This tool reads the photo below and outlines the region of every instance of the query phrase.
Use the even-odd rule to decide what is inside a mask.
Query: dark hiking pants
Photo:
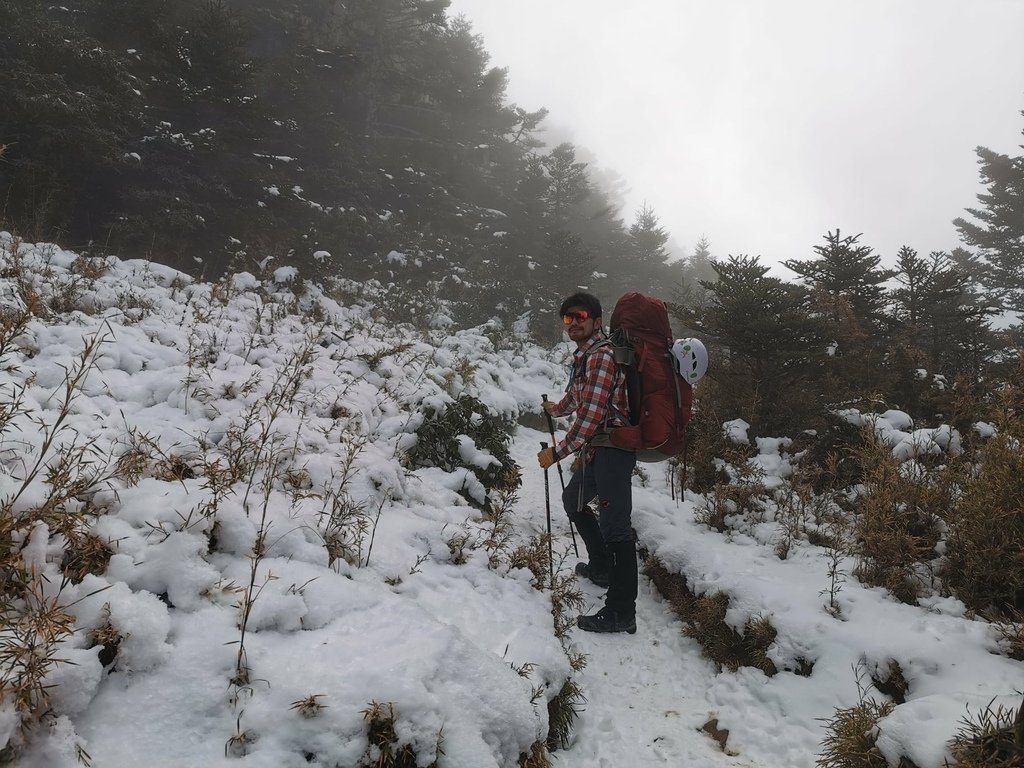
[[[637,565],[631,525],[632,499],[631,477],[636,463],[636,453],[615,448],[603,447],[595,449],[592,463],[579,466],[566,486],[562,499],[568,516],[580,533],[586,547],[592,571],[609,573],[609,588],[606,604],[617,612],[630,616],[634,615],[637,590]],[[588,505],[597,496],[597,513]]]

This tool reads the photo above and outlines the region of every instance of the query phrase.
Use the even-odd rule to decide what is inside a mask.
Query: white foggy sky
[[[923,253],[959,246],[952,220],[975,202],[980,188],[974,149],[978,144],[1006,154],[1021,154],[1024,100],[1024,0],[632,0],[451,0],[451,15],[464,14],[483,38],[493,65],[509,67],[509,99],[526,109],[550,108],[549,121],[596,155],[598,165],[621,173],[630,185],[626,221],[645,199],[689,254],[702,233],[710,238],[713,255],[761,255],[766,263],[809,256],[828,229],[857,234],[889,263],[904,243]]]

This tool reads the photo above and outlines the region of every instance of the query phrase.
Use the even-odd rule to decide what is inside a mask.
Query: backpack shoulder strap
[[[611,348],[614,356],[614,343],[609,337],[605,336],[604,338],[587,348],[581,355],[578,361],[583,363],[585,365],[586,361],[589,357],[591,355],[601,348]]]
[[[584,375],[586,363],[590,355],[600,348],[606,347],[610,347],[614,350],[613,342],[606,336],[598,342],[587,348],[573,364],[570,377],[565,389],[566,393],[570,390],[573,381],[578,377]]]

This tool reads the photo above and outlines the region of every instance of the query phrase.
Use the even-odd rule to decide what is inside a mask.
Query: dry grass
[[[50,711],[49,689],[44,681],[53,668],[66,662],[59,649],[76,631],[63,591],[89,574],[103,574],[112,552],[110,543],[92,532],[95,511],[91,507],[94,495],[121,477],[119,464],[99,451],[71,425],[70,415],[109,335],[97,334],[83,339],[83,350],[68,368],[45,413],[29,410],[23,403],[24,388],[12,385],[0,387],[6,405],[0,409],[0,438],[15,428],[34,430],[39,440],[29,449],[0,466],[14,481],[14,490],[0,505],[0,615],[5,631],[0,641],[0,700],[12,702],[25,738]],[[56,584],[26,552],[30,544],[56,544],[62,551],[60,563],[61,575]],[[11,354],[17,347],[17,333],[27,315],[27,308],[21,319],[7,315],[0,330],[0,356]],[[0,363],[8,372],[15,369],[1,356]],[[30,507],[19,501],[24,497],[35,499]]]
[[[1024,452],[1021,447],[1024,430],[1014,420],[1014,412],[1005,413],[1000,425],[1001,431],[982,447],[973,470],[964,480],[960,496],[948,514],[947,564],[942,574],[951,591],[976,613],[997,617],[1010,617],[1024,609]]]
[[[190,465],[187,459],[179,455],[169,455],[159,459],[153,469],[153,475],[156,479],[167,482],[179,482],[196,477],[196,473]]]
[[[521,754],[518,764],[518,768],[552,768],[552,763],[545,742],[541,741],[537,741],[532,746],[530,752]]]
[[[728,477],[717,460],[730,450],[735,450],[735,446],[727,441],[722,429],[723,422],[728,418],[719,407],[720,386],[708,376],[694,392],[693,414],[688,428],[685,478],[681,478],[681,484],[697,493],[704,493],[718,485],[728,481]]]
[[[827,735],[822,743],[823,750],[816,760],[818,768],[889,768],[889,764],[876,746],[878,722],[893,711],[895,705],[890,702],[878,702],[868,697],[853,707],[838,709],[826,722]]]
[[[546,532],[533,537],[526,544],[518,546],[511,554],[509,564],[510,569],[521,568],[528,569],[532,575],[531,585],[538,591],[543,591],[549,586],[550,574],[552,567],[550,552],[551,538]]]
[[[88,575],[103,575],[114,552],[108,541],[98,536],[87,529],[80,529],[69,535],[61,564],[61,571],[71,583],[78,584]]]
[[[1005,617],[994,617],[993,628],[999,638],[1007,656],[1019,661],[1024,661],[1024,612],[1017,610],[1013,610]]]
[[[721,592],[697,596],[689,588],[684,576],[669,572],[657,558],[645,557],[643,570],[685,625],[684,633],[699,643],[705,656],[715,664],[719,671],[723,669],[734,671],[744,666],[756,668],[770,676],[776,674],[777,669],[766,653],[777,636],[777,631],[766,616],[749,617],[742,634],[726,623],[725,618],[729,604],[728,596]]]
[[[578,717],[580,704],[585,703],[586,699],[580,686],[570,678],[565,681],[558,693],[547,702],[549,728],[546,745],[550,751],[568,747],[575,722]]]
[[[962,719],[959,729],[948,745],[957,768],[1024,768],[1024,703],[1015,710],[999,706],[993,707],[991,702],[985,708],[972,717],[968,716]]]
[[[948,507],[950,485],[936,482],[934,476],[922,470],[915,474],[908,473],[903,463],[892,455],[890,447],[872,434],[866,435],[865,444],[858,452],[857,461],[864,469],[863,492],[857,500],[854,532],[857,540],[856,553],[859,561],[853,573],[860,581],[886,589],[902,602],[913,604],[931,585],[925,578],[927,564],[936,557],[936,546],[941,538],[942,522],[938,512]]]
[[[290,709],[307,719],[311,719],[320,715],[323,710],[327,707],[321,700],[325,694],[311,694],[301,699],[297,700],[291,704]]]
[[[373,701],[362,713],[367,726],[368,747],[359,766],[367,768],[437,768],[437,759],[428,764],[421,764],[416,754],[409,744],[400,744],[395,726],[397,714],[393,703],[381,703]],[[439,734],[437,753],[444,754],[440,748],[441,738]]]
[[[306,497],[319,499],[320,503],[316,532],[323,540],[328,556],[328,567],[332,567],[338,562],[343,561],[358,568],[364,564],[364,546],[373,524],[365,502],[358,502],[350,495],[350,487],[358,472],[355,462],[367,445],[367,437],[358,435],[342,435],[343,458],[319,491],[309,490],[305,492]]]
[[[12,702],[23,731],[31,730],[49,710],[49,689],[44,680],[52,668],[66,661],[59,656],[59,646],[74,633],[74,618],[60,602],[60,596],[46,596],[42,578],[32,569],[21,572],[25,579],[17,590],[17,599],[0,598],[0,613],[6,630],[0,640],[0,700]]]

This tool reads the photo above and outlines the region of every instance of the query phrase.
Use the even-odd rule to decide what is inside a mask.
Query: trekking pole
[[[549,585],[553,588],[554,584],[553,573],[553,558],[552,537],[551,516],[550,493],[549,477],[548,468],[544,468],[544,475],[546,511],[548,541],[549,561]],[[542,441],[540,444],[543,450],[548,449],[548,444]]]
[[[543,409],[548,423],[549,431],[552,441],[552,445],[556,444],[555,432],[553,419],[550,413],[545,409]],[[570,518],[569,523],[570,531],[572,538],[575,557],[579,557],[579,553],[572,521]],[[565,483],[561,465],[557,463],[558,473],[563,494],[565,490]],[[544,403],[548,403],[548,398],[547,394],[542,394],[542,399]]]

